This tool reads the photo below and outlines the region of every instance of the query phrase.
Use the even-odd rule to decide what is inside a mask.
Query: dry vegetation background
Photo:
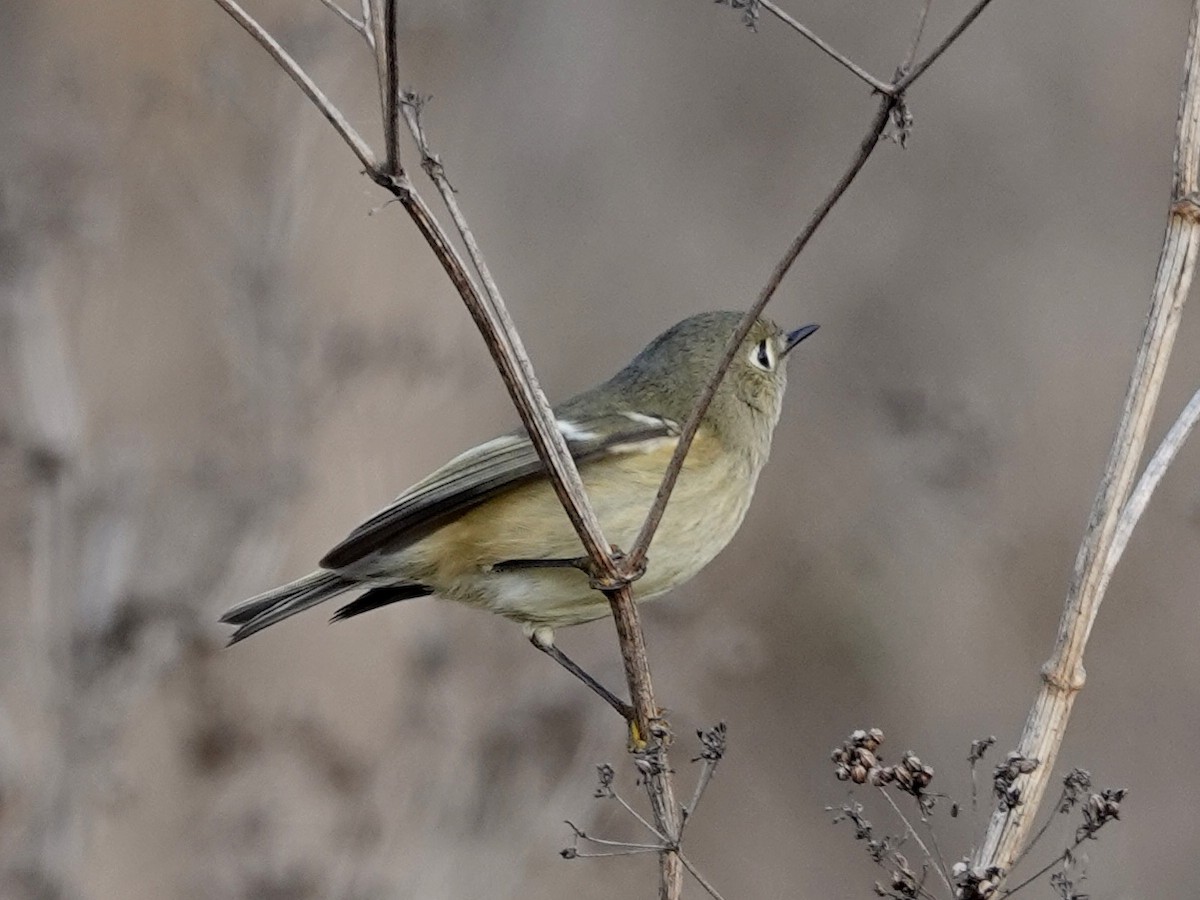
[[[208,0],[162,4],[3,0],[0,11],[0,895],[7,897],[164,898],[603,898],[652,894],[654,859],[562,862],[567,816],[609,836],[638,834],[592,795],[593,763],[615,761],[632,796],[622,730],[605,709],[499,619],[425,600],[330,628],[317,611],[225,653],[215,616],[230,603],[307,569],[358,520],[453,453],[517,421],[464,310],[398,206],[387,208],[334,134],[254,44]],[[855,726],[883,727],[893,756],[910,746],[938,770],[935,786],[966,799],[968,742],[994,732],[1002,751],[1014,744],[1051,637],[1141,327],[1163,225],[1188,8],[1183,1],[1048,4],[999,0],[913,93],[916,128],[909,150],[882,147],[771,306],[781,323],[824,325],[798,354],[774,452],[745,528],[726,553],[695,582],[644,612],[657,685],[688,759],[692,729],[728,720],[732,748],[689,834],[690,855],[729,897],[866,897],[878,872],[822,808],[844,799],[826,753]],[[875,106],[861,85],[772,20],[755,35],[711,2],[441,2],[405,12],[401,45],[407,82],[435,98],[426,120],[553,399],[606,377],[658,330],[695,310],[747,306],[790,237],[849,158]],[[1091,846],[1089,892],[1096,898],[1173,896],[1192,889],[1200,835],[1193,750],[1200,739],[1200,450],[1189,448],[1163,485],[1125,558],[1101,619],[1062,763],[1088,767],[1101,785],[1130,787],[1121,822]],[[367,51],[314,0],[252,6],[365,128],[377,105]],[[884,77],[904,50],[916,5],[897,1],[792,2],[790,12]],[[621,677],[612,626],[602,622],[563,633],[562,645],[614,685]],[[1200,328],[1186,317],[1162,408],[1171,418],[1200,379]],[[948,855],[964,852],[983,819],[965,816],[939,830]],[[938,0],[930,32],[939,35],[966,5]]]

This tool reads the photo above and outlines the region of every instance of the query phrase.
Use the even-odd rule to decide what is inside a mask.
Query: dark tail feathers
[[[244,601],[227,611],[221,618],[221,622],[238,626],[228,641],[232,645],[268,627],[346,591],[363,586],[360,582],[323,570]],[[422,584],[401,584],[373,588],[338,611],[332,620],[337,621],[398,601],[432,593],[431,589]]]

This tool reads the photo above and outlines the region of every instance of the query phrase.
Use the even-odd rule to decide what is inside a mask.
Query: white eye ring
[[[750,356],[750,360],[753,365],[758,368],[770,372],[774,367],[775,361],[774,349],[768,339],[764,339],[751,349]]]

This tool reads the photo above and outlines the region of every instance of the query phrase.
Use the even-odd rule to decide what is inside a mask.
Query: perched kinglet
[[[334,614],[335,622],[397,601],[433,594],[495,612],[522,624],[536,645],[552,654],[553,628],[587,622],[610,614],[606,596],[590,587],[588,575],[568,564],[584,551],[524,430],[488,441],[457,456],[363,523],[321,560],[321,570],[243,602],[226,612],[220,621],[237,626],[231,644],[342,592],[369,589]],[[688,318],[661,334],[612,379],[559,405],[554,412],[608,541],[630,548],[654,499],[682,426],[740,321],[741,312],[708,312]],[[743,342],[702,421],[649,550],[646,573],[631,586],[636,601],[651,599],[690,579],[728,544],[745,516],[781,410],[787,353],[818,328],[812,324],[786,334],[768,320],[758,319]]]

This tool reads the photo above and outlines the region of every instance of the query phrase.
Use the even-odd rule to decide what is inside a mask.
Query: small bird
[[[318,571],[238,604],[220,618],[235,627],[231,644],[332,597],[360,588],[368,590],[335,612],[333,622],[400,601],[433,594],[499,614],[522,625],[529,638],[624,713],[628,708],[554,647],[552,630],[609,615],[611,606],[578,566],[583,548],[524,429],[490,440],[452,459],[351,532],[321,560]],[[576,463],[607,540],[624,549],[632,545],[651,506],[685,421],[743,315],[739,312],[708,312],[689,317],[661,334],[612,378],[556,407],[556,422]],[[646,573],[631,586],[638,603],[658,596],[692,578],[728,544],[744,519],[780,416],[788,353],[819,327],[810,324],[789,333],[760,317],[749,331],[701,422],[649,550]]]

